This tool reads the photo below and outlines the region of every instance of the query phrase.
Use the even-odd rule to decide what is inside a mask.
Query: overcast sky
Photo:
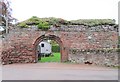
[[[20,21],[22,21],[31,17],[32,16],[37,16],[41,18],[44,17],[53,17],[62,18],[67,20],[82,19],[113,19],[117,20],[118,18],[118,1],[120,0],[11,0],[12,4],[13,14],[12,12],[13,17],[17,18]]]

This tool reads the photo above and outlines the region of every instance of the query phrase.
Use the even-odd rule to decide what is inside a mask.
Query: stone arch
[[[60,48],[61,60],[61,62],[67,61],[68,59],[68,55],[67,51],[64,46],[62,40],[61,42],[61,38],[57,36],[53,35],[42,35],[36,39],[33,45],[34,47],[34,52],[36,63],[38,58],[36,54],[37,54],[37,45],[41,42],[46,39],[54,40],[55,41],[59,44]]]

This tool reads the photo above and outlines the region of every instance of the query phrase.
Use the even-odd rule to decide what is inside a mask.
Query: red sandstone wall
[[[31,63],[36,62],[36,57],[34,51],[35,53],[35,46],[33,45],[37,39],[41,36],[45,34],[45,36],[54,35],[60,38],[63,44],[62,47],[62,60],[66,61],[68,58],[69,49],[77,49],[81,50],[90,49],[99,49],[106,48],[106,46],[110,48],[117,48],[118,34],[118,33],[114,31],[108,32],[102,32],[104,31],[98,32],[65,32],[61,31],[47,32],[33,30],[27,29],[17,29],[10,31],[9,35],[8,35],[3,39],[3,43],[2,60],[3,64],[16,63]],[[93,37],[91,38],[93,39],[88,39],[89,36]]]

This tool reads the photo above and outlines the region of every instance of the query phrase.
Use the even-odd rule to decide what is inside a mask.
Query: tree
[[[13,20],[15,19],[11,16],[12,12],[11,5],[10,7],[11,2],[8,0],[1,0],[2,4],[2,6],[3,6],[5,10],[4,11],[4,16],[6,23],[6,33],[8,33],[8,28],[9,30],[8,24]]]
[[[12,12],[11,4],[10,0],[2,0],[3,4],[4,2],[6,6],[6,16],[8,16],[8,20],[10,23],[12,19],[13,21],[13,17],[11,16]]]

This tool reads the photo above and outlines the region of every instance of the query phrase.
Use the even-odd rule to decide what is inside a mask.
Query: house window
[[[44,44],[41,44],[41,47],[44,47]]]

